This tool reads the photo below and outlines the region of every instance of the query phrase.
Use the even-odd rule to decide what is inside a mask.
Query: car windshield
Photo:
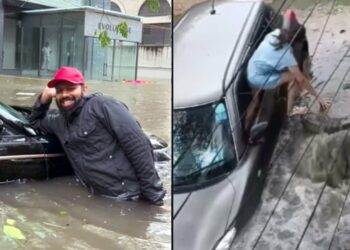
[[[11,121],[17,124],[27,125],[29,126],[30,124],[28,120],[21,114],[14,109],[4,104],[0,103],[0,116],[7,120]]]
[[[216,177],[222,176],[228,173],[235,167],[236,163],[235,152],[226,109],[224,102],[220,102],[199,107],[181,110],[175,110],[173,117],[173,146],[174,154],[173,177],[174,187],[192,185],[198,186]]]

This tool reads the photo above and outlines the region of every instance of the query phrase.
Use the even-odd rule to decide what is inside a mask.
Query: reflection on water
[[[165,209],[141,201],[137,202],[116,201],[91,195],[71,176],[38,182],[29,181],[24,184],[14,183],[0,185],[0,198],[1,226],[7,225],[7,219],[15,219],[15,225],[25,236],[27,240],[14,240],[0,232],[0,249],[16,249],[21,246],[25,249],[141,249],[171,249],[171,218],[170,214],[171,198],[171,188],[170,162],[157,164],[157,169],[167,191],[165,199]],[[143,85],[130,85],[119,83],[110,83],[102,82],[89,84],[90,93],[99,92],[125,102],[131,111],[140,122],[145,130],[162,138],[170,145],[171,139],[170,129],[171,115],[171,88],[170,81],[162,81]],[[26,96],[16,95],[17,92],[27,92],[39,94],[47,82],[43,80],[37,80],[17,78],[7,78],[1,75],[0,79],[2,82],[0,100],[6,104],[24,106],[31,106],[36,96]]]
[[[21,230],[27,239],[17,242],[0,233],[0,249],[11,249],[22,244],[27,248],[42,249],[142,249],[170,249],[170,216],[160,207],[152,206],[145,202],[133,202],[117,201],[91,195],[75,181],[74,177],[64,177],[42,182],[28,182],[24,184],[15,183],[0,186],[0,191],[2,225],[6,225],[6,219],[16,220],[15,226]]]

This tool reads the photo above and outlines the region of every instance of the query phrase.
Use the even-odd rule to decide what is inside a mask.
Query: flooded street
[[[302,128],[299,117],[285,120],[284,128],[280,135],[279,143],[275,151],[270,170],[267,178],[260,205],[252,218],[235,240],[232,249],[350,249],[350,199],[349,195],[350,185],[350,180],[343,181],[338,188],[329,187],[323,182],[313,182],[304,176],[300,176],[301,169],[308,168],[306,158],[319,157],[311,152],[304,153],[306,149],[313,147],[313,135],[306,133]],[[332,1],[321,1],[306,23],[307,32],[312,60],[314,77],[312,83],[316,88],[316,92],[321,93],[321,97],[334,101],[329,114],[333,117],[341,117],[350,115],[350,91],[342,88],[340,84],[350,83],[350,41],[349,37],[350,29],[350,10],[349,1],[336,1],[333,8]],[[286,7],[293,2],[291,9],[295,9],[300,22],[307,17],[316,1],[297,0],[297,1],[287,1]],[[275,6],[279,5],[282,1],[276,1]],[[325,164],[332,165],[333,161]]]
[[[1,226],[14,224],[25,235],[25,240],[14,240],[0,232],[0,249],[159,249],[171,249],[171,218],[170,214],[171,200],[171,170],[170,163],[166,164],[158,164],[156,167],[167,191],[164,207],[157,207],[142,201],[136,202],[115,201],[92,195],[76,181],[73,176],[62,177],[44,181],[27,181],[23,183],[17,182],[0,185],[0,204]],[[90,93],[100,92],[106,95],[112,96],[126,104],[145,130],[160,137],[170,144],[171,140],[170,126],[171,122],[171,85],[170,80],[163,80],[140,85],[121,83],[96,82],[88,83]],[[41,92],[48,80],[0,76],[1,86],[0,100],[6,104],[24,106],[32,106],[36,96]]]

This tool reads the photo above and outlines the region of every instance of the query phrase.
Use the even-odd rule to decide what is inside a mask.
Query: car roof
[[[242,57],[241,52],[237,54],[237,51],[242,51],[250,34],[257,17],[257,14],[263,4],[260,0],[222,0],[220,1],[215,1],[215,7],[216,13],[213,15],[210,14],[212,2],[210,1],[193,6],[182,18],[174,28],[174,108],[181,108],[192,107],[212,102],[220,98],[223,93],[223,84],[228,85],[233,73]]]

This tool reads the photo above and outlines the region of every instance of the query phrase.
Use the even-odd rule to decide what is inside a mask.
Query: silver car
[[[252,97],[246,78],[245,64],[257,46],[251,46],[260,42],[264,36],[274,28],[283,25],[283,15],[276,19],[276,23],[267,27],[275,12],[261,1],[223,0],[216,2],[213,9],[212,2],[205,2],[192,7],[180,20],[174,28],[174,79],[173,144],[174,155],[173,168],[173,228],[173,243],[174,249],[186,250],[227,249],[233,244],[234,238],[258,206],[271,156],[275,146],[286,110],[285,93],[282,88],[275,91],[265,91],[261,99],[262,111],[257,124],[248,135],[243,129],[244,113]],[[304,27],[295,44],[298,49],[294,51],[298,60],[308,54],[308,48]],[[265,122],[268,126],[259,126],[259,121]]]

